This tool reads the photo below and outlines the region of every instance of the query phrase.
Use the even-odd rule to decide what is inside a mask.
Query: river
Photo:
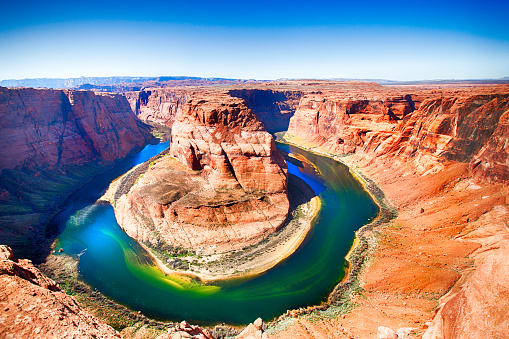
[[[353,243],[355,231],[368,222],[377,214],[378,208],[359,182],[351,175],[347,167],[329,158],[314,154],[292,146],[279,144],[278,148],[293,155],[287,159],[290,174],[300,177],[320,196],[322,208],[304,242],[294,254],[270,270],[256,277],[226,280],[206,285],[192,279],[164,274],[154,265],[150,257],[138,243],[126,235],[117,224],[112,207],[108,204],[94,202],[114,178],[136,164],[141,163],[168,147],[169,142],[156,145],[149,145],[141,152],[111,173],[96,179],[76,193],[68,202],[68,208],[55,220],[62,231],[57,240],[57,248],[63,248],[65,254],[79,256],[79,271],[81,279],[116,301],[155,319],[166,320],[184,320],[204,324],[224,323],[235,324],[246,324],[259,317],[269,320],[291,309],[317,304],[325,300],[334,287],[344,276],[345,257]]]

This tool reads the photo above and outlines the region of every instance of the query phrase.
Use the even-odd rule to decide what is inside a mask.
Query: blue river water
[[[272,269],[256,277],[226,280],[207,284],[187,277],[166,275],[157,268],[143,248],[121,230],[116,221],[112,207],[108,204],[95,202],[113,179],[133,166],[146,160],[168,147],[169,143],[150,145],[115,171],[92,182],[81,190],[70,202],[67,211],[60,216],[61,230],[57,245],[64,249],[64,253],[79,256],[80,278],[112,299],[152,318],[163,320],[184,320],[209,324],[219,323],[244,324],[251,322],[258,317],[269,320],[291,309],[317,304],[325,300],[334,287],[344,277],[345,257],[353,243],[355,231],[378,214],[378,208],[359,182],[350,174],[347,167],[329,158],[307,152],[294,146],[278,145],[279,149],[291,154],[292,158],[287,157],[289,172],[305,181],[321,199],[322,208],[305,240],[295,253]]]

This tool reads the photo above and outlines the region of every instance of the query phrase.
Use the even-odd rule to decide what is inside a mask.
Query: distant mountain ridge
[[[20,87],[41,88],[68,89],[68,88],[118,92],[127,91],[135,91],[147,86],[162,87],[187,86],[192,85],[227,84],[238,84],[267,82],[267,80],[216,78],[208,78],[184,76],[132,77],[134,76],[112,76],[110,77],[89,77],[67,78],[37,78],[15,79],[0,80],[0,87]],[[446,79],[403,81],[383,79],[334,78],[320,79],[326,81],[354,81],[371,82],[383,85],[427,85],[436,84],[440,85],[455,84],[505,84],[509,83],[509,76],[493,79]],[[300,80],[295,78],[281,78],[273,81],[290,80]]]
[[[102,85],[135,84],[139,84],[151,81],[154,82],[179,81],[195,81],[218,82],[222,81],[233,82],[244,82],[247,80],[219,78],[208,78],[181,76],[138,77],[121,76],[113,76],[109,77],[89,77],[67,78],[43,78],[21,79],[16,79],[0,80],[0,86],[5,87],[20,87],[43,88],[53,88],[57,89],[76,88],[86,85],[85,87],[92,87]]]

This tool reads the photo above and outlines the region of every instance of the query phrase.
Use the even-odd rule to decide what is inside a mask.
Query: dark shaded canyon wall
[[[0,162],[0,241],[12,247],[16,254],[24,257],[33,258],[41,244],[46,242],[46,224],[59,210],[60,204],[78,187],[113,164],[113,162],[144,146],[151,137],[149,127],[138,120],[133,113],[126,98],[120,95],[104,94],[99,95],[86,91],[19,89],[0,88]]]
[[[287,130],[289,125],[290,119],[294,114],[302,95],[302,91],[285,91],[257,89],[235,89],[228,92],[231,96],[244,99],[247,105],[264,125],[266,130],[272,133]]]
[[[191,93],[190,91],[183,89],[172,89],[154,88],[133,92],[126,92],[125,95],[130,104],[133,111],[140,120],[149,122],[153,122],[171,127],[176,115],[181,111],[184,104],[189,100]]]
[[[307,95],[301,99],[298,109],[290,122],[287,137],[308,147],[317,147],[323,151],[341,154],[357,153],[373,159],[377,157],[394,157],[399,160],[411,161],[421,173],[436,169],[437,164],[453,161],[469,163],[472,171],[479,179],[487,181],[503,181],[509,178],[508,148],[509,86],[475,90],[432,92],[424,94],[407,94],[397,97],[369,100],[358,100],[342,96],[328,95]]]

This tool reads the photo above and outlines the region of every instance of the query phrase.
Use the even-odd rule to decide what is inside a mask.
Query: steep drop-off
[[[133,111],[140,120],[157,123],[171,127],[176,116],[180,112],[192,93],[192,91],[185,89],[175,89],[149,88],[135,92],[126,92],[125,95],[129,102]]]
[[[102,322],[80,306],[73,297],[68,295],[52,280],[46,277],[28,260],[19,260],[14,258],[12,251],[9,247],[0,244],[0,304],[1,310],[0,337],[7,338],[120,338],[120,334],[112,328]]]
[[[194,97],[187,102],[173,124],[172,131],[172,145],[169,153],[153,163],[148,170],[140,175],[127,194],[115,198],[115,214],[119,223],[126,233],[151,247],[164,250],[167,246],[182,247],[207,254],[239,249],[258,242],[281,227],[287,216],[289,208],[287,193],[287,168],[284,160],[277,150],[273,139],[253,113],[246,106],[243,100],[225,95]]]
[[[232,89],[227,92],[232,96],[244,99],[247,105],[264,125],[265,129],[270,132],[287,131],[290,119],[294,114],[299,102],[302,92],[298,90],[286,90],[247,88],[241,89]]]
[[[468,163],[478,177],[488,180],[503,181],[509,176],[509,162],[507,162],[504,133],[507,128],[507,112],[509,108],[509,95],[505,93],[493,93],[486,89],[478,89],[474,91],[464,90],[458,93],[446,90],[442,92],[430,93],[424,99],[422,94],[418,95],[419,100],[414,99],[416,95],[407,94],[403,96],[386,98],[382,100],[378,98],[362,100],[342,95],[308,95],[302,98],[298,108],[290,123],[287,138],[303,145],[324,151],[339,154],[359,153],[371,158],[383,156],[405,161],[413,161],[420,174],[430,170],[439,170],[442,163],[449,161]],[[500,91],[504,92],[504,87],[500,87]]]
[[[3,146],[0,150],[0,221],[1,225],[0,238],[22,256],[35,259],[37,251],[45,247],[47,233],[45,226],[58,211],[59,205],[79,186],[109,166],[115,161],[140,148],[151,138],[148,127],[136,118],[124,96],[107,94],[98,95],[87,91],[19,89],[0,88],[0,142]]]
[[[279,333],[276,338],[315,334],[342,337],[374,337],[383,338],[396,337],[395,330],[402,335],[412,332],[414,336],[427,338],[501,338],[509,331],[507,313],[503,311],[509,291],[504,263],[509,242],[509,232],[506,225],[509,221],[509,195],[505,181],[509,172],[507,153],[508,138],[506,117],[509,111],[509,86],[488,86],[462,89],[434,89],[420,92],[421,104],[397,120],[385,119],[383,115],[346,114],[325,106],[311,97],[304,97],[291,123],[287,136],[289,140],[321,152],[336,155],[351,154],[338,159],[359,170],[377,182],[398,210],[398,217],[384,228],[364,234],[369,240],[368,261],[359,277],[359,296],[352,292],[345,301],[359,304],[354,310],[339,319],[321,321],[311,326],[304,316],[286,332]],[[343,144],[332,142],[339,131]],[[351,98],[342,97],[339,101],[352,102]],[[415,89],[411,89],[411,96],[415,99]],[[329,118],[330,124],[320,122]],[[437,312],[432,322],[433,310]],[[330,100],[322,97],[324,103]]]

